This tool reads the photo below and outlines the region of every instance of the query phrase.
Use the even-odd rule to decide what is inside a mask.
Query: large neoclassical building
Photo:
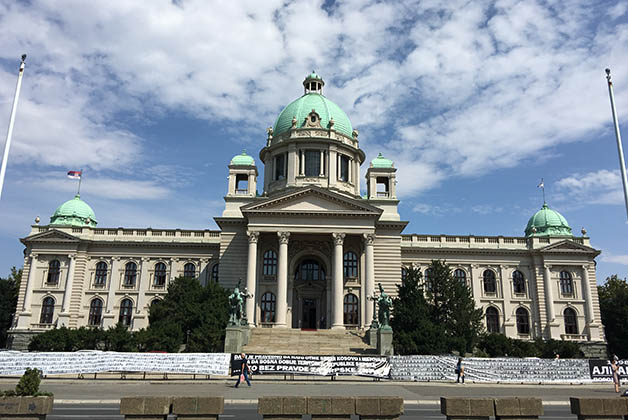
[[[595,258],[599,253],[584,234],[575,237],[565,218],[545,204],[528,222],[523,236],[462,236],[403,233],[407,224],[399,215],[395,184],[413,181],[397,178],[393,161],[379,154],[368,162],[347,114],[323,94],[324,81],[314,72],[304,80],[304,94],[287,106],[279,115],[258,155],[263,165],[263,186],[258,184],[258,169],[253,158],[243,153],[234,157],[228,165],[228,182],[223,214],[214,218],[220,230],[200,230],[98,227],[95,213],[78,195],[57,208],[47,224],[35,224],[22,242],[25,246],[23,281],[19,293],[18,309],[12,330],[13,348],[23,347],[31,335],[58,326],[111,326],[120,321],[135,330],[147,326],[149,306],[166,293],[168,283],[178,276],[196,277],[201,283],[215,282],[232,289],[240,280],[252,297],[247,302],[248,319],[252,327],[342,329],[368,327],[373,316],[373,304],[368,300],[378,283],[393,297],[407,267],[418,267],[429,282],[430,273],[426,268],[433,259],[447,260],[457,278],[469,285],[477,305],[485,314],[486,330],[521,339],[545,338],[572,340],[598,347],[604,342],[596,284]],[[366,194],[360,191],[360,166],[366,166]]]

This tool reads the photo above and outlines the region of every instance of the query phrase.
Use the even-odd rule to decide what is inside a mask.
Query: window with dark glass
[[[54,260],[49,262],[47,281],[47,283],[56,284],[59,282],[60,272],[60,263],[58,260]]]
[[[529,315],[528,311],[524,308],[519,307],[516,311],[516,320],[517,330],[518,334],[530,334],[530,328]]]
[[[344,324],[353,325],[357,325],[359,321],[358,320],[358,299],[356,295],[351,293],[344,296],[343,303],[344,320]]]
[[[248,192],[248,175],[246,174],[236,174],[236,183],[235,190],[236,194],[247,194]]]
[[[348,182],[349,180],[349,159],[347,156],[341,155],[340,158],[339,179],[341,181]]]
[[[193,263],[186,263],[184,266],[184,277],[187,278],[196,278],[196,265]]]
[[[493,307],[488,307],[486,310],[486,321],[487,331],[490,333],[500,333],[499,313],[497,309]]]
[[[211,274],[211,280],[215,282],[218,282],[219,278],[219,265],[218,263],[213,266],[212,265]]]
[[[278,264],[277,253],[273,250],[267,250],[263,256],[263,272],[264,276],[276,276],[277,272],[277,262]]]
[[[94,283],[95,286],[103,286],[106,284],[108,267],[106,262],[102,261],[101,261],[97,263],[95,272]]]
[[[325,272],[320,266],[318,262],[314,260],[303,260],[299,266],[296,273],[295,278],[302,281],[316,281],[325,279]]]
[[[53,317],[54,311],[54,305],[55,303],[53,297],[46,297],[42,303],[42,308],[40,318],[40,324],[52,324]]]
[[[305,151],[305,176],[318,176],[320,172],[320,155],[321,155],[320,151],[314,150]]]
[[[91,301],[88,320],[88,324],[91,326],[98,326],[101,324],[102,310],[103,306],[103,302],[100,298],[96,298]]]
[[[579,334],[577,320],[577,316],[575,310],[571,308],[566,308],[563,313],[564,317],[565,331],[566,334]]]
[[[275,162],[274,160],[275,168],[275,180],[281,180],[285,178],[286,171],[285,164],[285,153],[284,155],[283,153],[276,156],[275,157]]]
[[[125,266],[124,282],[124,286],[131,287],[135,285],[137,274],[137,265],[133,262],[128,262]]]
[[[130,326],[132,317],[133,304],[130,299],[124,299],[121,303],[119,317],[119,322],[126,326]]]
[[[513,287],[514,293],[518,294],[522,294],[526,293],[525,284],[525,280],[523,274],[519,271],[517,270],[513,272]]]
[[[349,251],[344,254],[343,269],[345,278],[356,278],[358,275],[358,258],[355,252]]]
[[[561,293],[565,295],[569,295],[573,294],[573,283],[572,278],[570,273],[566,271],[561,271],[560,274],[560,283]]]
[[[453,274],[454,278],[455,279],[461,283],[464,284],[466,284],[466,272],[462,269],[456,269]]]
[[[433,290],[433,271],[431,268],[427,268],[424,273],[424,282],[426,290],[431,291]]]
[[[376,187],[377,197],[388,197],[390,189],[389,188],[389,178],[387,177],[376,177]]]
[[[158,287],[162,287],[165,286],[166,282],[166,273],[167,269],[165,264],[161,262],[160,262],[155,265],[154,278],[154,285]]]
[[[276,301],[275,296],[272,292],[267,292],[262,295],[261,304],[261,322],[275,322],[275,311]]]
[[[491,270],[485,270],[483,274],[483,280],[484,292],[487,293],[496,293],[496,282],[495,273]]]
[[[403,267],[401,269],[401,277],[402,281],[404,281],[406,280],[408,276],[408,272],[407,268]]]

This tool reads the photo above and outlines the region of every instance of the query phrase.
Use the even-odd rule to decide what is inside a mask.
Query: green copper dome
[[[571,228],[565,218],[558,212],[549,208],[545,202],[541,209],[534,214],[530,219],[525,230],[526,237],[555,236],[573,236]]]
[[[234,156],[230,163],[231,165],[250,166],[255,166],[255,162],[253,157],[247,155],[245,151],[244,151],[239,155]]]
[[[274,135],[278,135],[287,131],[292,127],[292,120],[296,117],[296,128],[302,128],[305,124],[305,120],[313,110],[319,115],[321,128],[331,128],[330,121],[333,117],[333,129],[352,138],[353,129],[350,120],[342,109],[333,102],[322,95],[322,86],[325,84],[321,77],[314,72],[305,78],[304,85],[306,89],[305,94],[288,105],[279,115],[274,125],[273,129]],[[309,82],[316,81],[316,84]]]
[[[376,168],[393,168],[393,161],[384,157],[380,152],[377,157],[371,161],[371,167]]]
[[[90,206],[80,199],[80,195],[78,193],[74,198],[66,202],[57,208],[51,218],[50,225],[55,225],[88,226],[95,227],[97,223],[94,212]]]

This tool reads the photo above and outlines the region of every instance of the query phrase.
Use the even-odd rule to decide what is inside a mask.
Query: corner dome
[[[371,167],[376,168],[393,168],[394,165],[392,160],[391,160],[387,158],[383,157],[382,153],[379,153],[377,157],[371,161]]]
[[[90,206],[80,199],[80,195],[76,194],[74,198],[64,203],[56,209],[50,220],[50,225],[58,225],[83,226],[95,227],[97,223],[94,212]]]
[[[572,236],[572,230],[565,218],[558,212],[549,208],[545,202],[541,209],[534,214],[530,219],[525,230],[526,237],[564,236]]]
[[[229,165],[248,166],[255,166],[255,162],[253,157],[247,155],[245,151],[242,152],[242,153],[233,157]]]
[[[321,127],[328,129],[333,127],[335,130],[349,137],[353,137],[353,128],[349,119],[345,112],[336,104],[322,95],[322,86],[324,86],[324,81],[314,71],[304,79],[305,94],[292,102],[284,108],[279,115],[273,127],[273,132],[275,136],[285,132],[291,129],[293,118],[296,118],[296,128],[302,128],[305,124],[306,120],[311,112],[314,111],[319,115]],[[329,124],[331,119],[333,119],[333,123]]]

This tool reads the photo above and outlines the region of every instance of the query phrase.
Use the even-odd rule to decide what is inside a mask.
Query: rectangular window
[[[320,172],[320,151],[314,150],[309,150],[305,152],[305,176],[318,176]]]
[[[348,182],[349,178],[349,159],[347,156],[341,155],[340,158],[340,163],[339,180],[341,181]]]
[[[285,154],[280,154],[275,157],[274,167],[275,165],[275,180],[280,180],[285,179]]]

